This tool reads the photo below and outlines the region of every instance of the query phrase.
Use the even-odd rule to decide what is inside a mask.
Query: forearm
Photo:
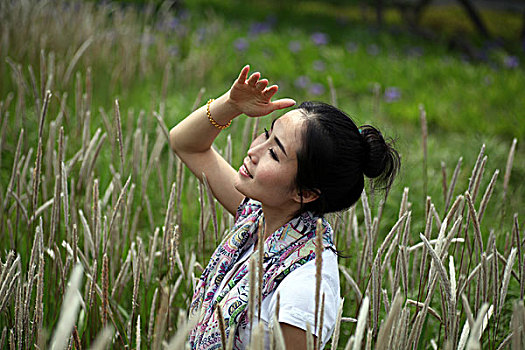
[[[171,129],[170,134],[170,147],[177,153],[199,153],[209,150],[213,142],[219,133],[221,131],[211,123],[207,115],[207,105],[204,105],[192,113],[182,121]],[[229,91],[210,104],[210,112],[213,119],[220,125],[225,125],[240,114],[238,110],[229,100]]]

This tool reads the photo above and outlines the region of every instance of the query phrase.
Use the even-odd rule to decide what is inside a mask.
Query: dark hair
[[[386,142],[379,130],[369,125],[365,125],[358,128],[349,116],[337,108],[325,103],[308,101],[301,104],[298,108],[305,117],[305,124],[302,146],[297,153],[298,168],[296,178],[296,185],[299,191],[309,190],[318,194],[319,198],[302,206],[301,212],[309,210],[318,215],[339,211],[349,208],[359,199],[364,187],[364,175],[373,179],[375,189],[389,189],[400,166],[400,158],[398,153],[393,147],[391,141]]]

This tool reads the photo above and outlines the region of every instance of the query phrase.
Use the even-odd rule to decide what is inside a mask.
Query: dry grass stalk
[[[367,320],[369,308],[369,297],[365,296],[363,300],[359,311],[358,320],[356,328],[355,336],[352,349],[355,350],[360,350],[362,342],[367,323]]]
[[[398,291],[392,304],[392,306],[388,314],[386,321],[382,325],[379,331],[376,343],[375,349],[389,349],[389,344],[390,334],[392,333],[395,322],[399,317],[401,310],[404,298],[402,294]]]
[[[153,273],[155,255],[156,253],[157,243],[159,231],[160,231],[158,227],[155,229],[151,243],[149,244],[150,250],[148,260],[148,266],[146,278],[146,283],[149,284],[151,280],[151,277]],[[170,259],[169,257],[170,264],[172,264],[171,259],[172,261],[172,256],[174,255],[174,251],[170,253]]]
[[[517,252],[517,248],[513,247],[510,252],[504,272],[500,292],[499,307],[497,312],[498,318],[501,313],[503,307],[507,292],[512,270],[515,260]]]
[[[420,311],[417,315],[415,322],[409,337],[408,343],[411,344],[414,349],[418,349],[417,348],[422,331],[423,326],[426,318],[427,312],[430,312],[430,302],[432,298],[435,288],[437,281],[437,274],[433,270],[431,264],[431,268],[429,272],[429,283],[427,289],[427,296],[424,302]],[[440,320],[441,323],[441,317]]]
[[[445,207],[444,211],[447,212],[448,209],[452,198],[453,194],[457,181],[462,163],[463,157],[460,157],[457,164],[455,169],[449,186],[445,203]]]
[[[484,156],[484,152],[486,147],[485,144],[483,144],[478,155],[476,162],[472,170],[471,176],[469,180],[468,192],[473,194],[473,191],[476,179]]]
[[[102,282],[103,293],[102,302],[102,323],[103,327],[107,327],[107,320],[109,304],[109,270],[108,257],[105,252],[103,257],[102,276],[101,275]]]
[[[88,279],[90,279],[90,284],[88,290],[88,295],[87,295],[89,311],[93,310],[92,309],[94,298],[95,291],[96,287],[96,279],[98,268],[98,262],[95,257],[93,264],[91,274],[88,274]]]
[[[474,202],[476,200],[479,189],[484,172],[486,164],[488,157],[484,156],[479,168],[478,171],[474,184],[472,192],[472,198]]]
[[[149,344],[151,344],[151,341],[153,333],[153,328],[155,319],[155,315],[156,303],[158,295],[158,287],[156,287],[154,292],[151,304],[151,307],[149,315],[150,315],[148,324],[148,328],[147,339]]]
[[[230,336],[229,335],[225,349],[226,350],[233,350],[233,346],[235,337],[235,333],[236,329],[235,330],[235,325],[233,325],[229,332]],[[284,346],[282,349],[285,350]],[[281,335],[282,337],[282,334]]]
[[[446,163],[443,161],[441,161],[442,182],[442,188],[444,200],[446,203],[447,195],[447,178]]]
[[[314,327],[314,331],[318,330],[319,318],[320,294],[321,290],[322,274],[322,267],[323,259],[322,261],[323,243],[323,234],[322,219],[318,219],[315,234],[315,261],[316,273],[315,296],[315,309],[314,314],[315,320]]]
[[[331,76],[328,76],[327,79],[329,87],[330,93],[330,104],[333,106],[337,107],[337,95],[336,90],[334,86],[333,80]]]
[[[194,317],[190,317],[185,324],[179,326],[176,333],[170,340],[168,344],[165,348],[168,350],[175,350],[184,349],[187,338],[189,333],[196,325],[200,318],[200,315],[195,315]],[[158,349],[155,346],[154,349]]]
[[[431,264],[431,270],[433,270],[432,265],[436,269],[440,277],[447,295],[448,300],[452,299],[451,293],[452,294],[450,279],[447,275],[446,270],[443,264],[436,251],[432,247],[424,235],[420,233],[420,237],[424,243],[427,248],[429,253],[433,260],[433,264]]]
[[[361,304],[362,298],[362,293],[358,285],[354,279],[353,279],[349,273],[348,269],[344,266],[340,264],[338,267],[348,283],[349,283],[355,294],[357,304]]]
[[[0,275],[0,279],[1,283],[0,288],[0,312],[2,312],[7,305],[11,294],[13,291],[13,284],[17,281],[21,271],[15,272],[16,269],[20,270],[20,261],[21,259],[19,255],[15,258],[15,254],[12,250],[7,254],[6,262],[3,267],[0,260],[0,265],[2,268]],[[29,280],[30,284],[33,281]]]
[[[111,326],[107,326],[102,329],[98,334],[93,343],[91,347],[91,350],[103,350],[107,349],[107,348],[110,343],[112,338],[113,338],[114,332],[113,328]]]
[[[73,328],[72,336],[73,340],[76,350],[81,350],[82,348],[80,338],[78,332],[76,324]]]
[[[116,127],[116,136],[119,148],[120,162],[120,172],[121,176],[123,174],[124,164],[123,143],[122,138],[122,134],[121,119],[120,115],[119,102],[117,98],[114,103],[114,112]]]
[[[476,240],[478,249],[478,253],[480,254],[484,251],[479,219],[474,207],[473,200],[468,192],[465,193],[465,198],[466,198],[469,210],[470,217],[472,221]]]
[[[510,179],[513,162],[517,143],[517,139],[515,138],[514,137],[508,156],[505,171],[503,185],[503,198],[502,202],[505,203],[506,196]]]
[[[320,315],[319,326],[317,336],[316,349],[321,349],[321,347],[323,340],[323,327],[324,319],[325,299],[325,293],[323,292],[321,300]]]
[[[117,202],[112,212],[111,220],[108,229],[108,233],[111,237],[112,230],[121,207],[128,188],[131,180],[131,174],[127,179],[125,184],[120,192]],[[106,251],[107,248],[105,244],[102,250]]]
[[[69,284],[65,295],[63,301],[59,319],[52,338],[51,345],[51,349],[64,349],[69,339],[72,329],[76,322],[77,315],[80,304],[79,288],[80,288],[83,272],[83,268],[81,264],[76,264],[70,278]]]
[[[420,116],[421,128],[422,140],[423,162],[423,196],[424,200],[427,196],[428,180],[428,149],[427,145],[428,133],[427,121],[426,116],[426,112],[423,105],[419,105]]]
[[[156,316],[156,318],[153,336],[153,342],[152,349],[157,350],[161,348],[162,342],[164,335],[166,327],[166,323],[168,314],[169,294],[166,287],[162,286],[160,290],[161,296],[160,306]]]
[[[480,339],[484,328],[483,325],[486,314],[489,308],[488,304],[484,303],[481,307],[479,311],[473,326],[471,330],[469,339],[466,346],[466,350],[472,350],[481,349]]]
[[[262,323],[258,323],[254,330],[252,335],[250,344],[248,348],[250,349],[257,350],[263,350],[265,349],[264,344],[264,335],[265,337],[264,330],[264,326]]]
[[[197,95],[192,107],[192,111],[195,111],[201,103],[202,99],[203,96],[206,90],[204,87],[201,87],[199,90],[199,91],[198,95]]]
[[[523,301],[521,300],[514,303],[513,312],[511,320],[512,337],[511,338],[511,349],[516,350],[523,349],[525,340],[524,338],[525,328],[524,319],[525,313],[525,309],[523,305]]]
[[[166,138],[166,141],[170,142],[169,141],[169,130],[163,120],[162,116],[160,115],[155,111],[154,110],[153,114],[157,120],[161,129],[162,133]]]
[[[78,48],[73,57],[69,63],[67,68],[62,79],[63,86],[67,86],[68,83],[71,75],[77,63],[84,53],[89,47],[94,40],[94,37],[90,37],[84,41],[82,45]]]
[[[170,195],[166,212],[163,229],[164,227],[164,233],[162,251],[165,252],[166,250],[167,245],[167,241],[171,231],[170,231],[172,227],[172,222],[174,214],[176,195],[176,183],[173,183],[171,187]]]
[[[481,222],[488,203],[492,195],[495,184],[499,174],[499,169],[496,169],[486,189],[481,201],[479,208],[479,221]]]
[[[250,325],[250,339],[251,337],[251,333],[253,330],[253,326],[254,310],[256,299],[255,292],[256,294],[256,276],[257,278],[256,269],[256,256],[252,255],[249,262],[249,289],[248,312],[248,321]]]
[[[141,349],[141,320],[140,313],[137,318],[136,327],[136,349]]]
[[[286,347],[284,338],[280,324],[278,320],[278,310],[277,306],[275,311],[276,311],[273,316],[271,325],[273,332],[275,342],[275,346],[274,349],[277,350],[286,350]],[[279,302],[279,294],[277,298]]]
[[[38,278],[36,294],[35,305],[34,322],[36,339],[38,339],[38,336],[41,332],[43,323],[44,309],[43,301],[44,289],[44,263],[45,265],[43,250],[44,250],[43,241],[43,235],[40,235],[39,242],[40,247],[39,252],[39,257]],[[42,231],[42,220],[40,220],[40,227]]]
[[[24,134],[24,129],[21,129],[20,132],[15,153],[12,170],[10,178],[4,199],[3,204],[2,216],[4,215],[9,197],[9,194],[12,192],[13,186],[15,182],[15,178],[20,169],[19,170],[20,165],[19,162],[20,158],[21,150]]]
[[[42,154],[42,138],[44,121],[46,116],[48,107],[49,101],[51,97],[50,91],[46,92],[45,98],[40,117],[39,126],[37,153],[36,157],[35,166],[33,174],[33,179],[32,202],[32,210],[36,209],[38,201],[38,195],[40,183],[41,170]],[[32,217],[31,220],[32,221],[37,217]]]
[[[223,348],[225,348],[227,344],[227,339],[225,329],[225,323],[221,308],[221,307],[217,305],[216,308],[216,316],[218,320],[221,337],[221,343]]]
[[[312,334],[311,326],[307,321],[306,326],[306,349],[309,350],[314,350],[314,337]]]
[[[374,261],[372,266],[371,277],[371,297],[372,319],[372,331],[374,336],[377,335],[379,324],[380,298],[381,300],[380,288],[381,284],[380,269],[379,262]]]
[[[263,280],[264,272],[264,268],[263,264],[264,260],[264,243],[265,239],[264,224],[264,220],[259,220],[258,237],[257,255],[258,269],[257,267],[258,275],[258,296],[257,300],[258,306],[258,323],[261,319],[262,301]]]
[[[388,246],[393,249],[394,244],[398,241],[399,233],[402,226],[405,222],[410,212],[405,212],[397,221],[392,228],[383,241],[375,256],[374,261],[375,262],[379,263],[383,254]],[[390,244],[394,237],[397,238]],[[385,263],[389,259],[385,258]]]
[[[342,315],[344,302],[344,298],[341,298],[336,319],[335,324],[335,326],[332,338],[332,344],[331,348],[336,350],[338,345],[340,332],[340,327]]]
[[[89,226],[82,210],[83,209],[79,209],[79,216],[84,229],[84,250],[85,252],[89,249],[90,252],[92,257],[95,257],[95,247],[90,227]]]

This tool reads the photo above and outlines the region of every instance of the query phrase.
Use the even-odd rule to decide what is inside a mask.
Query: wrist
[[[242,111],[236,102],[230,98],[230,91],[228,91],[216,100],[220,101],[220,103],[224,105],[224,106],[229,112],[233,116],[232,119],[236,118],[238,116],[243,113]]]

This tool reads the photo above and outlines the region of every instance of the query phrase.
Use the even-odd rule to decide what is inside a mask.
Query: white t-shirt
[[[261,319],[265,327],[265,348],[269,348],[269,323],[271,326],[277,302],[277,293],[280,297],[280,305],[278,321],[306,330],[306,324],[309,323],[312,333],[319,336],[314,328],[315,320],[315,277],[316,271],[315,259],[304,264],[287,275],[274,291],[264,298],[261,307]],[[322,256],[323,260],[322,271],[321,294],[325,293],[325,300],[322,339],[323,348],[330,338],[333,332],[341,299],[337,256],[330,250],[324,250]],[[253,245],[240,257],[238,261],[226,275],[219,287],[216,295],[218,295],[239,265],[246,263],[253,251]],[[250,327],[238,331],[243,344],[249,345]],[[258,311],[256,306],[253,328],[258,324],[257,317]]]

